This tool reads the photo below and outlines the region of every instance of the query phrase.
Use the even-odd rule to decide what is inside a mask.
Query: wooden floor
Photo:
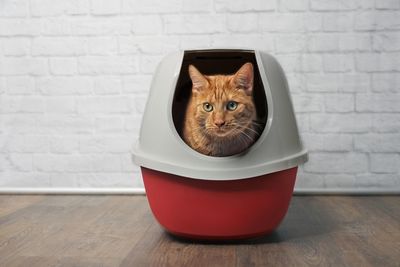
[[[200,266],[204,267],[219,266],[400,266],[400,196],[374,197],[314,196],[302,196],[294,197],[287,215],[283,223],[272,235],[255,240],[229,243],[198,243],[176,239],[164,232],[154,220],[144,196],[18,196],[2,195],[0,199],[0,266],[85,266]]]

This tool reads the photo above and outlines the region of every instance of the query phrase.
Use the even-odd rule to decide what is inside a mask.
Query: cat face
[[[254,81],[253,66],[251,63],[245,63],[234,75],[217,75],[207,76],[202,74],[192,65],[189,66],[189,74],[193,84],[192,91],[192,110],[197,127],[191,130],[197,131],[205,136],[215,139],[231,138],[245,134],[246,130],[251,129],[252,123],[256,116],[256,112],[252,96],[253,92],[253,79]]]

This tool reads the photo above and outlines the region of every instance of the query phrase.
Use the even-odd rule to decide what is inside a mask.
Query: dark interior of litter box
[[[172,109],[173,120],[178,133],[182,138],[182,130],[184,117],[187,105],[191,95],[192,82],[189,76],[188,69],[189,65],[194,65],[203,75],[212,75],[221,74],[228,75],[236,73],[242,65],[248,62],[252,63],[254,67],[254,82],[253,95],[257,112],[257,121],[261,122],[264,128],[267,120],[268,110],[266,97],[254,51],[250,50],[192,50],[190,51],[185,51],[181,68],[174,94]]]

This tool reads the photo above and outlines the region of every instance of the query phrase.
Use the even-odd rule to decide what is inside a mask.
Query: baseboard
[[[145,195],[145,188],[73,188],[53,188],[49,187],[39,188],[7,187],[0,188],[0,194],[47,194],[58,195],[56,194],[65,195],[86,195],[84,194],[93,195]],[[304,188],[295,188],[294,195],[400,195],[400,188],[369,188],[347,189],[326,189]]]
[[[91,195],[103,195],[101,194],[108,195],[145,195],[145,188],[71,188],[51,188],[47,187],[41,188],[31,188],[7,187],[5,188],[0,188],[0,194],[52,194],[56,195],[58,194],[63,195],[61,194],[74,195],[82,195],[86,194]]]
[[[304,188],[294,189],[294,195],[400,195],[400,188],[351,188],[347,189],[339,188],[324,189]]]

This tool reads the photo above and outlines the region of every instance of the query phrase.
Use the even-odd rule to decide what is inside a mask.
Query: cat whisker
[[[260,132],[257,131],[250,127],[245,126],[237,124],[232,124],[232,126],[233,126],[244,129],[244,130],[248,130],[254,133],[258,136],[260,135]]]

